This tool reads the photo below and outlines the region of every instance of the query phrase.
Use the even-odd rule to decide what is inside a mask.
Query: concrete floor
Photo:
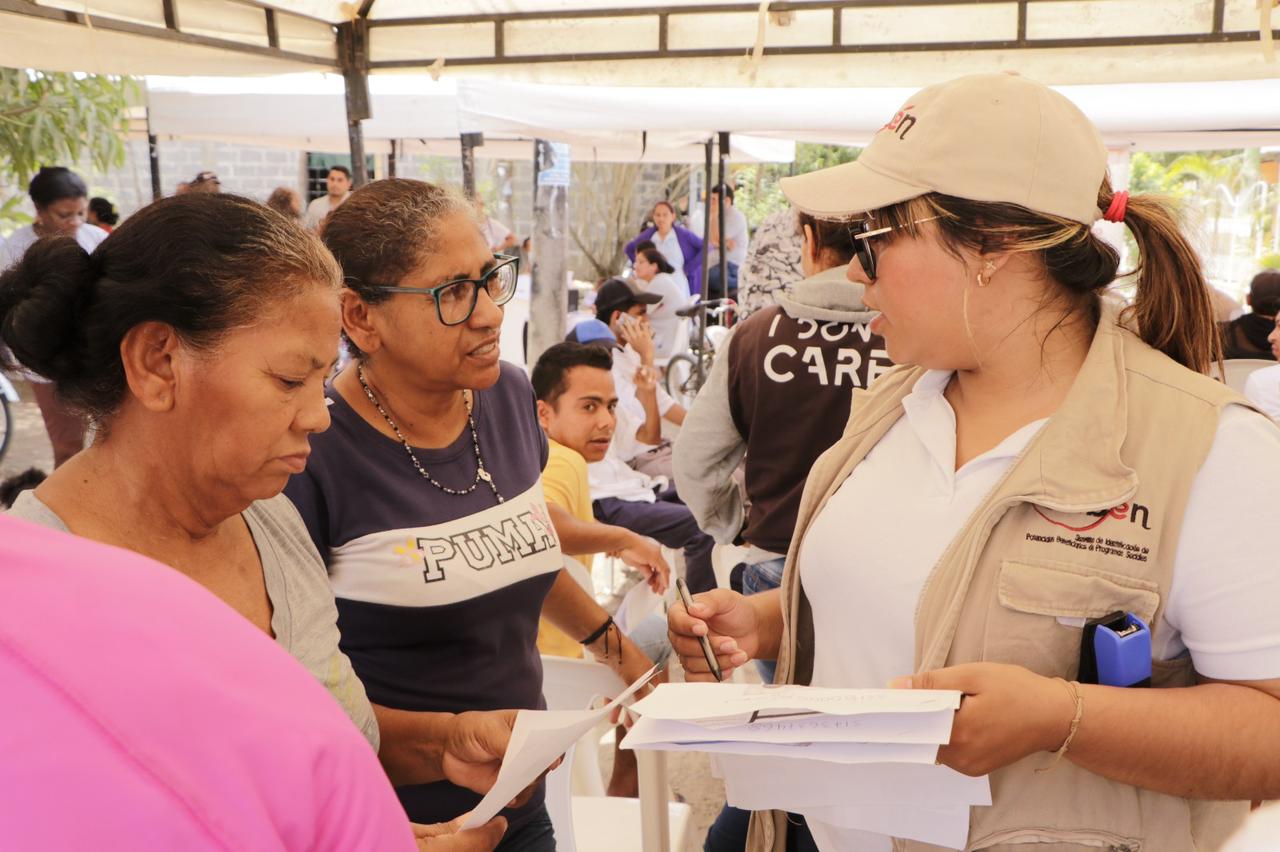
[[[10,411],[14,418],[13,434],[4,458],[0,460],[0,481],[33,466],[48,472],[52,470],[52,450],[46,434],[43,421],[28,384],[24,382],[15,382],[15,387],[23,400],[16,405],[10,404]]]

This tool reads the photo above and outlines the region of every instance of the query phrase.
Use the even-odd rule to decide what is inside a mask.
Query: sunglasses
[[[854,246],[856,256],[866,277],[871,281],[875,281],[877,276],[877,258],[870,238],[886,234],[895,230],[894,226],[875,227],[873,221],[868,218],[849,223],[849,230]],[[909,225],[917,225],[937,219],[942,216],[933,216],[922,219],[914,220]]]
[[[428,295],[433,298],[439,320],[445,326],[459,325],[469,320],[477,306],[479,291],[483,288],[495,305],[503,306],[515,295],[518,276],[518,258],[495,254],[493,258],[499,262],[478,279],[455,279],[431,288],[414,288],[391,285],[376,285],[368,288],[375,291],[396,294]]]

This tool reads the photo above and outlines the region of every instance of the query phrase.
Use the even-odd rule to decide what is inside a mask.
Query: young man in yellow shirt
[[[614,410],[618,400],[612,380],[610,352],[603,347],[566,342],[553,346],[544,353],[533,370],[532,379],[537,401],[539,420],[549,439],[549,456],[542,478],[545,498],[564,551],[589,566],[589,557],[596,553],[610,553],[648,576],[649,584],[659,593],[665,591],[670,571],[657,541],[622,527],[601,523],[593,517],[586,463],[602,460],[609,447],[616,424]]]
[[[549,439],[549,456],[541,478],[550,517],[561,540],[562,550],[589,568],[593,553],[610,553],[648,576],[648,583],[658,594],[666,591],[670,570],[657,541],[626,529],[594,520],[586,464],[602,459],[608,449],[616,424],[617,395],[613,386],[610,351],[599,346],[565,342],[545,350],[531,373],[540,422]],[[637,795],[634,752],[615,750],[614,772],[607,789],[609,795]],[[540,624],[538,646],[543,654],[573,657],[583,656],[577,641],[543,620]],[[631,636],[645,653],[656,659],[670,653],[662,624],[653,641]]]

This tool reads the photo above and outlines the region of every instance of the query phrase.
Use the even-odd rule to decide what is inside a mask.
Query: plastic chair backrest
[[[1250,374],[1259,369],[1275,366],[1277,362],[1263,359],[1231,359],[1225,361],[1225,378],[1219,375],[1215,365],[1211,373],[1218,378],[1222,378],[1227,385],[1238,392],[1243,392],[1246,380]]]

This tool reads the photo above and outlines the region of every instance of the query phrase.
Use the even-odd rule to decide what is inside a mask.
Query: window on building
[[[349,154],[326,153],[320,152],[307,152],[306,200],[307,203],[326,194],[327,190],[326,180],[329,170],[336,165],[341,165],[351,169],[351,159]],[[367,174],[372,177],[375,173],[375,155],[366,155],[366,162]]]

